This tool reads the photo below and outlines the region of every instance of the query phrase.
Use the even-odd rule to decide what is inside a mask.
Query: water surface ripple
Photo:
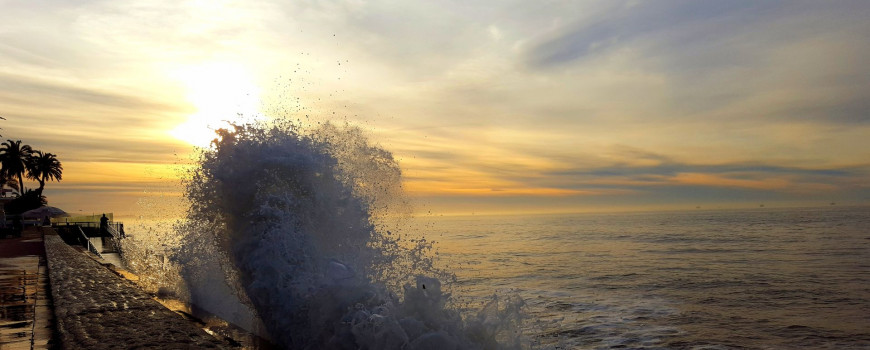
[[[439,242],[441,256],[458,275],[460,294],[483,300],[496,289],[514,289],[528,301],[529,327],[536,342],[560,348],[731,349],[870,349],[870,211],[867,207],[835,208],[771,209],[613,214],[429,218],[424,230]]]

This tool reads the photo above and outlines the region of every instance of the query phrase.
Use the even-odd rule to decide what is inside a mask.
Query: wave
[[[184,175],[185,196],[189,205],[185,219],[174,227],[177,245],[168,254],[180,277],[178,285],[184,299],[241,326],[257,330],[280,347],[298,349],[475,349],[522,348],[522,299],[494,297],[482,310],[467,315],[453,306],[450,285],[455,278],[451,272],[435,267],[432,241],[401,233],[401,219],[411,213],[401,187],[401,170],[391,153],[371,143],[359,128],[326,124],[304,130],[292,122],[278,121],[268,124],[247,124],[221,129],[211,147],[201,151],[196,166]]]

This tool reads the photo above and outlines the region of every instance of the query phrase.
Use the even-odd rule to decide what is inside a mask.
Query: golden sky
[[[11,138],[58,155],[65,167],[63,182],[46,185],[50,203],[71,211],[136,213],[144,198],[173,194],[172,186],[194,143],[202,143],[222,120],[255,120],[280,115],[307,120],[331,120],[359,125],[400,160],[408,193],[417,199],[417,211],[443,213],[538,212],[783,205],[870,204],[870,44],[870,3],[859,1],[478,1],[102,1],[0,1],[0,114],[3,139]]]

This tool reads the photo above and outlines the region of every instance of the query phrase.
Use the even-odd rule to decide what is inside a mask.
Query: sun
[[[260,106],[259,89],[248,72],[243,65],[233,63],[217,62],[212,62],[180,69],[174,74],[185,86],[187,90],[187,99],[196,109],[195,113],[189,116],[188,120],[178,126],[169,132],[172,136],[196,146],[207,147],[215,137],[214,130],[227,126],[231,122],[241,123],[254,121],[260,118],[259,113]]]

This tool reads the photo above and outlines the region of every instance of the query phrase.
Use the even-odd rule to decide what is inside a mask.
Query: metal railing
[[[123,224],[118,223],[114,224],[110,223],[107,227],[106,231],[112,236],[110,240],[113,247],[115,251],[120,254],[121,250],[120,240],[124,238],[124,234],[118,231],[123,231]]]
[[[115,239],[119,239],[123,238],[123,235],[118,231],[120,231],[123,224],[119,223],[109,223],[106,227],[106,231]]]
[[[84,240],[84,244],[90,252],[94,253],[96,255],[101,258],[103,258],[102,254],[96,248],[90,241],[89,239],[82,229],[81,226],[75,225],[75,227],[78,231],[80,235],[80,238]]]
[[[53,224],[57,226],[72,225],[77,225],[82,227],[93,228],[101,228],[101,222],[86,221],[82,222],[83,221],[65,221],[63,222],[54,222]],[[124,224],[120,222],[109,222],[107,227],[113,228],[116,232],[120,232]]]
[[[97,247],[90,241],[90,237],[85,232],[84,228],[95,229],[99,229],[101,239],[103,240],[103,250],[109,252],[114,252],[121,253],[121,240],[125,238],[123,223],[117,222],[111,222],[103,227],[100,222],[86,221],[65,221],[63,222],[54,222],[53,226],[59,228],[65,227],[67,230],[71,230],[73,235],[76,235],[75,231],[78,230],[78,240],[84,240],[82,246],[101,258],[104,258],[102,252],[98,251]],[[110,241],[112,250],[105,250],[106,246],[106,237]]]

